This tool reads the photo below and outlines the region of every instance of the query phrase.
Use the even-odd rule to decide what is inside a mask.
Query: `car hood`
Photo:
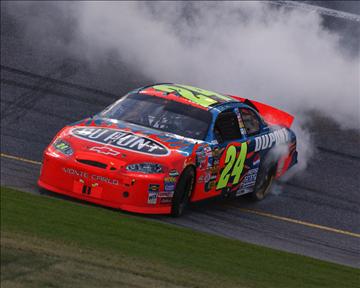
[[[163,162],[168,156],[176,154],[185,157],[190,155],[197,143],[201,143],[202,141],[187,138],[153,129],[121,121],[98,118],[90,118],[69,126],[63,129],[59,136],[70,143],[75,153],[91,153],[104,155],[117,158],[126,158],[131,162],[135,159],[141,159],[141,161],[152,161],[156,158],[158,162]]]

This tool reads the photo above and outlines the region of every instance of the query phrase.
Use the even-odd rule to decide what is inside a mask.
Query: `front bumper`
[[[103,169],[78,162],[74,157],[67,157],[45,152],[40,176],[38,182],[39,186],[50,191],[94,203],[131,212],[149,214],[169,214],[171,211],[171,199],[160,198],[161,194],[171,195],[171,192],[163,193],[165,187],[164,182],[165,174],[122,173],[118,170]]]

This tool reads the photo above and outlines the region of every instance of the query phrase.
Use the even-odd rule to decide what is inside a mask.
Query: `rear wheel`
[[[171,211],[171,215],[175,217],[178,217],[182,215],[188,204],[188,202],[192,192],[194,184],[195,173],[193,168],[191,167],[187,167],[183,172],[181,175],[176,187],[173,199]]]
[[[46,194],[47,192],[47,190],[41,187],[38,187],[39,194],[42,195]]]
[[[256,181],[255,187],[254,191],[250,194],[252,199],[256,201],[260,201],[264,199],[268,194],[270,192],[270,188],[274,179],[275,173],[275,168],[273,167],[262,167],[264,168],[260,168],[260,171]]]

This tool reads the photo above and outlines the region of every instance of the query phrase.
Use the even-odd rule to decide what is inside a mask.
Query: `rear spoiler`
[[[295,117],[286,112],[278,109],[266,104],[257,101],[251,100],[237,96],[229,95],[231,97],[255,109],[262,116],[266,123],[267,123],[271,125],[277,125],[286,126],[284,127],[290,128],[293,122],[294,118]]]

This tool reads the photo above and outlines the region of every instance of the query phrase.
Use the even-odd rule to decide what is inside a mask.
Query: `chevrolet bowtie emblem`
[[[104,154],[107,155],[111,155],[115,156],[121,153],[114,150],[109,147],[103,146],[100,147],[93,147],[88,150],[94,151],[98,153]]]

